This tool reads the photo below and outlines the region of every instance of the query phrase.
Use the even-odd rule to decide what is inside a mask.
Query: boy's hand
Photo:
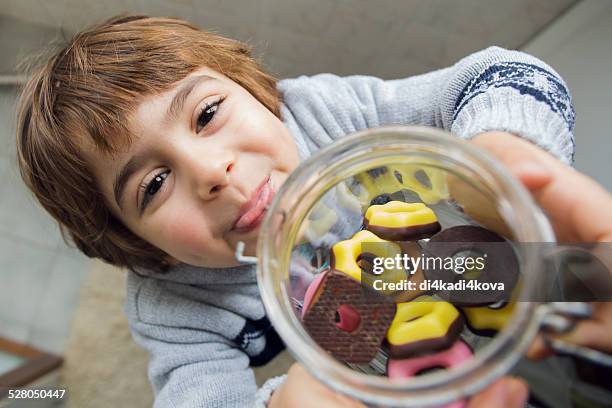
[[[302,365],[296,363],[292,365],[288,371],[286,380],[277,390],[273,392],[268,405],[269,408],[288,408],[327,407],[334,408],[338,407],[353,408],[368,408],[358,401],[338,393],[319,382],[304,369]]]
[[[503,162],[510,170],[530,191],[538,203],[548,215],[557,235],[557,239],[562,242],[612,242],[612,196],[601,186],[593,180],[556,160],[552,156],[530,143],[510,134],[501,132],[488,132],[474,137],[473,143],[483,148]],[[612,302],[598,302],[593,304],[594,312],[592,319],[580,321],[571,332],[556,337],[575,344],[595,348],[612,354]],[[546,346],[542,338],[537,337],[527,355],[532,358],[542,358],[552,353]]]
[[[506,165],[515,176],[520,179],[549,217],[559,242],[612,242],[612,197],[605,189],[593,180],[559,161],[551,155],[529,142],[509,133],[501,132],[486,132],[473,138],[471,142],[486,150]]]
[[[528,388],[524,381],[520,379],[511,377],[505,377],[498,380],[479,393],[472,397],[468,404],[468,408],[489,408],[494,407],[517,408],[524,408],[528,398]]]
[[[274,408],[280,407],[287,408],[328,407],[333,408],[337,407],[350,408],[367,408],[362,403],[333,391],[313,378],[301,365],[296,363],[289,370],[285,382],[272,395],[267,407]],[[468,408],[486,408],[494,406],[502,406],[508,408],[523,408],[527,397],[527,386],[520,380],[512,378],[502,378],[471,399]]]

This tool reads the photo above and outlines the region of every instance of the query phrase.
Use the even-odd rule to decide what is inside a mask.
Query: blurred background
[[[390,79],[414,75],[450,65],[463,56],[491,45],[526,50],[552,65],[566,80],[573,95],[577,113],[575,134],[577,139],[576,166],[612,190],[612,136],[609,123],[612,93],[612,0],[420,0],[174,0],[0,0],[0,179],[2,187],[0,195],[0,336],[9,344],[29,347],[36,351],[65,357],[73,379],[92,375],[92,369],[75,362],[98,357],[116,361],[141,355],[138,350],[129,348],[130,339],[121,312],[123,273],[89,260],[64,244],[56,226],[38,207],[20,180],[15,163],[14,132],[14,114],[18,85],[25,79],[16,67],[22,59],[53,42],[61,44],[77,31],[108,17],[125,12],[184,18],[202,28],[249,42],[267,69],[282,78],[328,72],[341,75],[368,74]],[[4,351],[0,340],[0,375],[13,370],[29,358]],[[115,374],[111,369],[102,367],[94,375],[109,379]],[[144,363],[135,363],[132,368],[144,378]],[[91,397],[96,391],[83,386],[78,389],[89,391],[89,406],[96,406]],[[143,399],[132,401],[130,407],[144,404]],[[121,395],[121,384],[114,390]],[[109,354],[109,344],[116,348]]]

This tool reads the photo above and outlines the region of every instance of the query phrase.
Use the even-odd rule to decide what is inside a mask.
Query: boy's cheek
[[[206,226],[198,222],[186,212],[179,212],[180,215],[175,217],[165,225],[160,235],[161,239],[158,246],[172,256],[183,262],[193,263],[199,259],[207,251],[213,249],[215,243],[211,237],[210,233]]]
[[[243,119],[249,120],[238,120],[236,126],[230,131],[235,135],[239,135],[242,150],[261,154],[277,162],[275,167],[281,170],[287,171],[291,171],[296,167],[299,160],[297,150],[297,146],[287,127],[277,117],[262,107],[260,112],[254,111],[243,113]]]
[[[280,126],[268,127],[263,127],[256,129],[250,129],[255,132],[252,137],[251,137],[244,141],[249,144],[249,150],[261,153],[271,158],[277,159],[281,159],[295,148],[297,152],[297,146],[286,129],[281,124]]]

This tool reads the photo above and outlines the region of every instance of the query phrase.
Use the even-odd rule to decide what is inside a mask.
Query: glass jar
[[[551,309],[538,302],[517,302],[511,319],[497,335],[477,350],[471,360],[454,369],[439,371],[400,382],[364,370],[358,371],[328,354],[311,338],[301,322],[299,308],[308,280],[303,277],[321,265],[312,260],[313,265],[295,263],[296,251],[305,244],[325,251],[338,240],[349,238],[359,228],[358,221],[373,196],[384,194],[400,194],[410,202],[410,197],[424,202],[435,211],[442,227],[477,222],[513,241],[522,242],[554,242],[554,235],[548,221],[525,188],[500,163],[478,148],[442,130],[433,128],[396,126],[372,129],[356,133],[322,149],[299,166],[279,189],[262,224],[257,249],[258,281],[263,302],[271,322],[295,358],[322,382],[341,392],[375,406],[435,406],[458,400],[473,394],[509,371],[525,351]],[[537,275],[543,268],[543,261],[537,253],[526,251],[518,258],[521,275],[521,296],[534,288]],[[332,235],[330,225],[340,226]],[[398,193],[397,186],[407,186]]]

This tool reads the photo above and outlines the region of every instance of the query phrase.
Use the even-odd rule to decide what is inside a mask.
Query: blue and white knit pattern
[[[554,155],[566,164],[572,164],[574,160],[575,146],[573,131],[575,119],[575,114],[570,93],[562,78],[551,67],[534,57],[517,51],[508,51],[497,47],[493,47],[467,57],[458,63],[454,81],[450,81],[445,90],[444,108],[442,114],[444,126],[460,137],[468,139],[480,133],[490,131],[506,131],[520,136]],[[449,98],[450,93],[457,95]]]
[[[250,366],[255,367],[261,366],[266,364],[270,361],[280,352],[285,348],[284,344],[274,329],[267,317],[265,316],[256,320],[246,319],[245,324],[239,334],[235,337],[234,342],[249,356],[250,362]]]
[[[472,100],[477,95],[486,92],[491,88],[510,87],[516,89],[522,94],[532,95],[536,100],[546,103],[552,111],[561,115],[568,125],[569,129],[573,130],[575,119],[575,113],[569,93],[566,87],[557,76],[538,66],[531,64],[519,62],[500,62],[489,67],[471,80],[465,87],[457,100],[454,111],[453,119],[455,119],[462,108]]]

